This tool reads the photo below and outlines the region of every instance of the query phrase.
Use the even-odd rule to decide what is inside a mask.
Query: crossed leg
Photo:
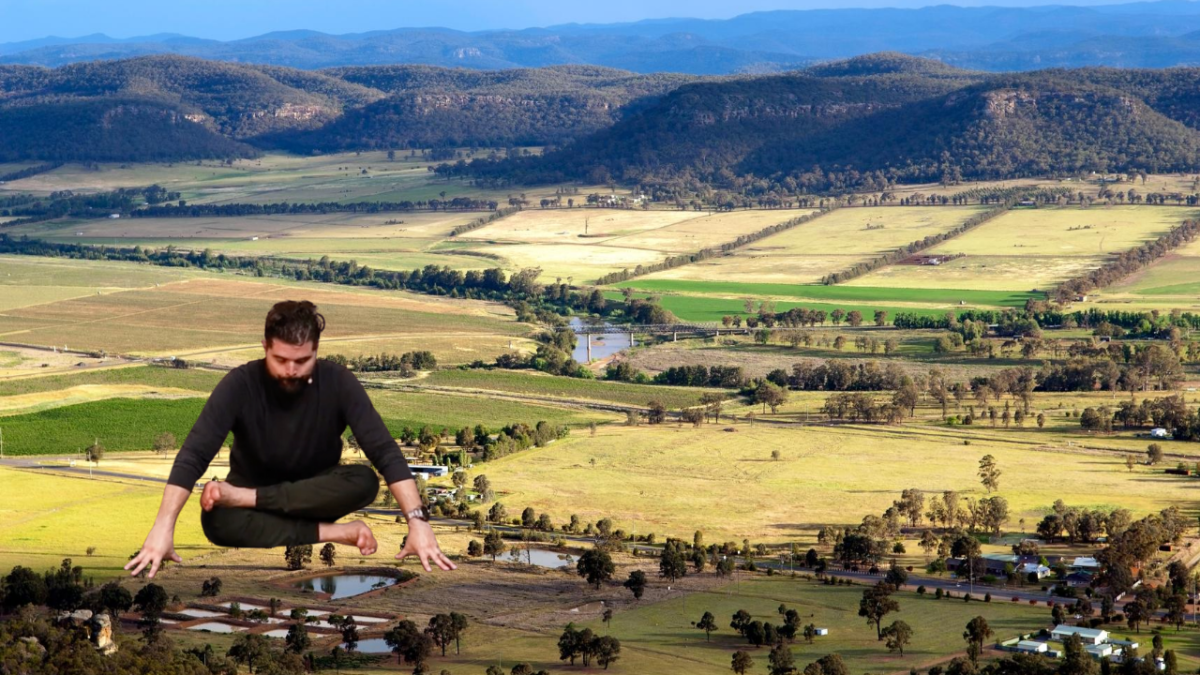
[[[372,503],[380,490],[378,479],[373,469],[360,465],[339,465],[307,479],[256,488],[240,487],[224,481],[211,481],[205,485],[201,498],[201,522],[205,533],[211,542],[219,546],[242,548],[263,548],[331,542],[358,547],[365,556],[375,552],[377,543],[369,527],[361,521],[338,524],[337,520]]]

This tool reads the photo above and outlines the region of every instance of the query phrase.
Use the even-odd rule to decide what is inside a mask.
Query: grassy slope
[[[670,425],[638,428],[602,427],[594,438],[579,434],[556,446],[488,464],[487,474],[496,487],[512,493],[503,500],[511,512],[529,506],[562,519],[575,512],[586,521],[610,516],[618,526],[656,534],[689,537],[697,526],[718,540],[786,541],[811,540],[818,525],[834,523],[855,524],[866,514],[881,514],[904,488],[915,487],[932,494],[954,489],[973,499],[985,496],[976,474],[980,456],[994,454],[1003,473],[999,495],[1009,500],[1012,528],[1022,517],[1031,528],[1058,498],[1072,505],[1111,509],[1124,506],[1141,515],[1175,504],[1191,513],[1198,507],[1194,481],[1143,468],[1128,472],[1119,453],[1080,454],[1039,450],[1072,437],[1028,429],[999,436],[988,430],[936,427],[837,427],[779,428],[738,423],[734,434],[721,431],[727,424],[692,429]],[[737,494],[738,506],[715,515],[714,505]],[[778,462],[769,457],[775,448],[783,454]]]

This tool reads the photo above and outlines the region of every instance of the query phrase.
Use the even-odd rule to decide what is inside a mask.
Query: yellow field
[[[506,268],[541,267],[544,279],[572,278],[577,282],[586,282],[607,273],[659,262],[670,255],[692,252],[721,244],[810,212],[806,210],[750,210],[711,214],[700,212],[656,210],[651,211],[606,209],[558,209],[554,210],[526,210],[464,235],[458,239],[477,252],[498,256],[507,262]]]
[[[614,238],[648,230],[661,228],[703,215],[695,212],[681,211],[649,211],[619,209],[555,209],[549,210],[527,209],[464,235],[463,239],[477,239],[519,243],[547,243],[558,244],[577,241],[582,244],[602,244]]]
[[[723,431],[724,425],[706,425],[700,429],[668,427],[602,427],[594,438],[580,434],[549,447],[490,462],[485,471],[511,513],[529,506],[563,520],[574,512],[587,522],[610,516],[619,528],[686,538],[700,528],[713,540],[791,541],[811,540],[820,524],[856,524],[867,514],[881,514],[906,486],[931,493],[955,489],[967,497],[986,497],[976,474],[980,457],[992,453],[1002,471],[999,495],[1008,499],[1013,526],[1020,518],[1035,524],[1057,498],[1077,506],[1130,509],[1140,516],[1175,504],[1192,513],[1200,504],[1192,479],[1170,477],[1143,467],[1128,473],[1120,453],[1044,451],[1038,443],[1012,443],[1013,434],[999,437],[943,428],[856,427],[784,429],[741,423],[734,434]],[[782,452],[781,460],[771,460],[772,449]],[[962,445],[964,436],[973,439],[970,446]]]
[[[840,209],[809,222],[741,249],[730,255],[650,275],[646,279],[716,280],[749,283],[816,283],[826,274],[845,269],[858,262],[870,259],[897,247],[950,229],[978,211],[979,207],[856,207]],[[867,229],[882,225],[882,229]]]
[[[469,349],[474,358],[487,358],[507,349],[507,339],[523,336],[527,329],[512,321],[512,311],[499,305],[398,292],[385,292],[312,283],[267,281],[239,275],[183,272],[172,282],[10,309],[0,314],[0,341],[150,355],[171,355],[201,358],[222,352],[252,349],[260,342],[263,317],[271,304],[280,300],[305,298],[317,303],[329,322],[326,337],[332,341],[371,340],[422,340],[422,348],[449,352]],[[28,285],[11,285],[14,293],[37,287],[36,272],[44,261],[50,271],[68,275],[54,261],[28,258],[3,260],[1,270],[13,268],[14,279],[24,279]],[[82,265],[71,279],[85,285],[88,267]],[[114,270],[139,267],[131,264],[104,263]],[[469,342],[472,337],[484,338],[479,344]],[[170,273],[174,270],[141,267]]]
[[[965,258],[953,260],[939,266],[893,265],[851,281],[849,285],[924,288],[953,288],[991,290],[1045,290],[1066,279],[1101,265],[1108,256],[1133,248],[1164,233],[1195,214],[1196,210],[1171,207],[1126,206],[1094,206],[1087,209],[1073,207],[1014,210],[927,251],[931,254],[966,254]]]
[[[53,391],[0,397],[0,416],[16,414],[24,414],[52,408],[112,398],[178,398],[204,396],[200,393],[179,388],[136,385],[105,384],[107,385],[80,385]]]

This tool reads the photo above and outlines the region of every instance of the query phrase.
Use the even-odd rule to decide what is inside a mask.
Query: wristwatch
[[[430,515],[427,509],[423,506],[422,506],[405,513],[404,516],[407,522],[414,520],[420,520],[428,522]]]

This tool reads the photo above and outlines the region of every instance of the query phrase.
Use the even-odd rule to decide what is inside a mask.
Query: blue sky
[[[855,0],[846,3],[827,0],[606,0],[600,3],[575,0],[204,0],[0,0],[0,43],[55,35],[69,37],[98,33],[122,37],[168,32],[222,40],[247,37],[277,30],[312,29],[330,33],[344,33],[413,26],[441,26],[465,30],[542,26],[573,22],[606,23],[668,17],[724,18],[756,10],[846,7],[914,7],[934,4],[1027,6],[1044,4],[1109,5],[1118,0],[1057,0],[1053,3],[1022,0],[935,2],[928,0]]]

